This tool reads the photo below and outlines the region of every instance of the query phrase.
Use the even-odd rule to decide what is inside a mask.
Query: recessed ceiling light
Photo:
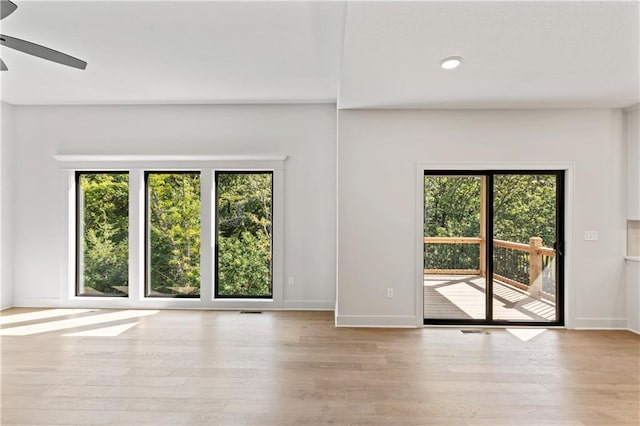
[[[460,66],[463,60],[463,58],[459,56],[453,56],[445,58],[441,62],[441,67],[446,70],[451,70],[456,68]]]

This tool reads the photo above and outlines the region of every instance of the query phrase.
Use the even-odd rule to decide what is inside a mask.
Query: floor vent
[[[240,311],[240,314],[262,314],[262,311]]]
[[[481,329],[462,329],[464,330],[459,330],[464,334],[489,334],[489,332],[485,330]]]

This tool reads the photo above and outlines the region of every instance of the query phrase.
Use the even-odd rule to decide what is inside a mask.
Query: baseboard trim
[[[92,298],[68,300],[39,298],[31,299],[14,299],[12,307],[51,308],[85,308],[108,309],[179,309],[196,310],[233,310],[246,309],[249,305],[250,309],[270,310],[333,311],[335,306],[335,300],[285,300],[282,307],[277,306],[270,302],[263,302],[259,300],[226,302],[222,304],[213,302],[203,303],[197,299],[148,299],[141,302],[137,302],[126,298],[106,300],[102,298]]]
[[[7,305],[9,306],[5,306],[0,308],[0,312],[11,308],[15,306],[11,305]]]
[[[358,327],[381,328],[417,328],[418,321],[415,316],[393,315],[378,316],[358,315],[338,315],[336,318],[336,327]]]
[[[626,318],[575,318],[572,322],[572,328],[580,330],[580,329],[593,330],[628,330],[628,324]]]

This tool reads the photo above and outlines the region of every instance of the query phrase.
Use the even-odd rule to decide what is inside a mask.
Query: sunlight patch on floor
[[[5,325],[23,322],[38,320],[84,313],[96,311],[98,309],[51,309],[17,314],[6,315],[0,316],[0,325]]]
[[[72,337],[114,337],[118,336],[124,332],[139,324],[138,322],[133,322],[135,323],[130,323],[107,327],[97,328],[92,329],[84,331],[73,333],[64,334],[63,336]]]
[[[54,331],[69,329],[73,328],[93,325],[104,324],[110,322],[143,317],[157,314],[159,310],[126,310],[121,311],[67,319],[7,328],[0,329],[0,336],[23,336]]]
[[[547,329],[533,328],[513,328],[511,329],[505,329],[510,333],[522,341],[526,342],[539,335],[547,331]]]

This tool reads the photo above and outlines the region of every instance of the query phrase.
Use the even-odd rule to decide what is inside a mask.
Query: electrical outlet
[[[288,284],[291,286],[295,285],[295,280],[293,276],[290,276],[288,279]]]
[[[587,241],[597,241],[598,239],[598,232],[596,231],[584,231],[584,240]]]
[[[387,288],[386,298],[391,299],[394,297],[394,292],[393,288]]]

